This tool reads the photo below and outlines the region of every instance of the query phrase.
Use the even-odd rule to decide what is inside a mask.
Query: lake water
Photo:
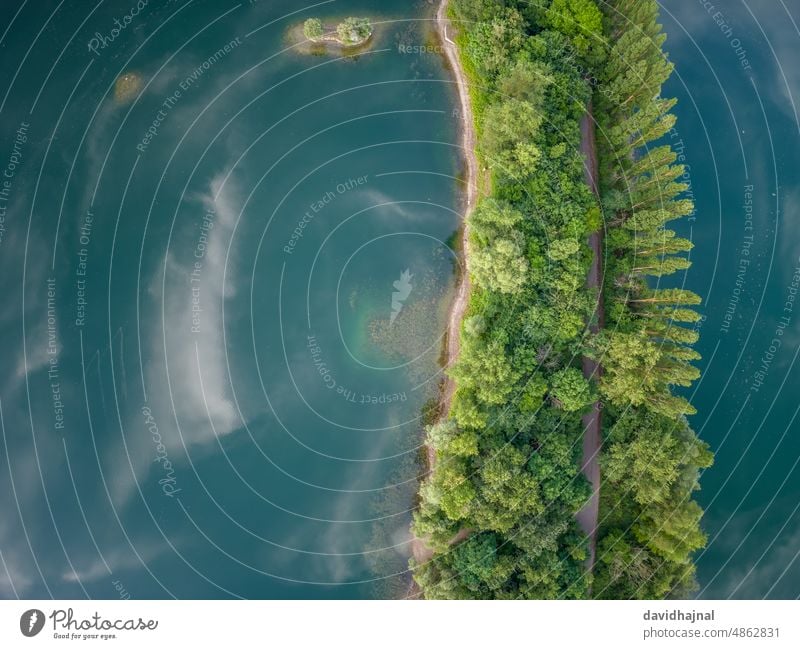
[[[686,285],[704,297],[701,343],[703,377],[690,392],[698,413],[691,422],[716,453],[715,465],[704,473],[699,500],[706,510],[704,525],[710,544],[697,558],[701,598],[794,598],[800,595],[800,497],[800,423],[797,419],[800,378],[800,306],[795,299],[800,281],[800,178],[800,125],[797,108],[800,91],[800,74],[795,63],[800,13],[797,3],[751,2],[719,2],[709,11],[702,2],[671,0],[663,3],[662,20],[668,35],[667,48],[677,70],[663,94],[678,97],[678,123],[670,141],[684,149],[696,206],[695,219],[683,230],[694,238],[693,265],[685,277]]]
[[[440,375],[437,363],[456,258],[446,242],[458,226],[460,156],[453,85],[438,55],[404,47],[431,44],[430,3],[337,1],[306,10],[292,1],[149,3],[135,14],[125,2],[96,7],[75,3],[3,4],[4,43],[3,164],[13,164],[0,248],[4,293],[1,327],[3,341],[0,592],[4,597],[370,597],[406,594],[409,527],[416,485],[421,407],[434,395]],[[353,58],[301,48],[292,29],[314,14],[333,19],[365,14],[379,23],[370,46]]]
[[[3,279],[0,480],[0,594],[4,597],[385,597],[405,593],[409,514],[416,487],[420,408],[435,392],[443,317],[454,280],[449,240],[457,226],[460,168],[453,86],[439,56],[404,48],[430,44],[430,3],[336,1],[307,9],[289,0],[235,3],[198,1],[110,5],[3,2],[2,132],[0,206],[0,269]],[[699,557],[700,597],[796,597],[800,540],[797,401],[800,312],[791,300],[800,255],[797,97],[800,74],[793,64],[800,14],[770,0],[726,4],[709,13],[700,2],[664,1],[663,19],[677,72],[664,92],[680,98],[674,144],[684,149],[698,212],[683,230],[695,240],[694,265],[681,281],[704,297],[701,343],[703,378],[690,393],[699,412],[692,423],[716,451],[716,464],[701,477],[709,546]],[[368,15],[381,22],[369,49],[352,58],[300,50],[290,30],[309,16]]]

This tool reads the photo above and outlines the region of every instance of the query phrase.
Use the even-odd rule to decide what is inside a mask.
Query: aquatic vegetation
[[[479,135],[478,152],[491,180],[490,189],[468,219],[471,296],[462,330],[460,357],[451,372],[457,387],[447,419],[430,428],[428,442],[435,452],[436,468],[423,484],[414,530],[435,551],[431,561],[411,563],[426,598],[649,598],[682,595],[693,586],[692,553],[706,543],[699,522],[703,511],[691,498],[700,468],[709,466],[713,457],[685,420],[694,408],[672,389],[689,386],[697,377],[694,331],[680,325],[697,321],[699,297],[685,289],[651,288],[647,277],[661,277],[689,267],[683,254],[692,246],[664,225],[693,211],[680,178],[684,171],[670,145],[652,147],[674,126],[673,101],[660,97],[661,86],[672,70],[661,49],[663,39],[655,0],[552,0],[534,4],[509,0],[456,0],[450,4],[461,31],[457,38],[465,70],[472,76],[471,92]],[[602,426],[600,514],[596,548],[575,520],[592,493],[580,466],[585,419],[594,407]],[[596,144],[599,178],[584,169],[582,126],[595,115],[608,139]],[[594,252],[585,242],[599,231],[607,265],[593,289],[586,286]],[[586,365],[602,368],[587,380]]]

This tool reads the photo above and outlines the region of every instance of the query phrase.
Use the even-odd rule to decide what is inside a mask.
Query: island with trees
[[[467,222],[470,296],[461,327],[458,357],[449,371],[456,388],[446,412],[428,429],[426,443],[435,462],[422,484],[412,531],[432,553],[410,561],[415,580],[426,598],[659,598],[684,596],[695,588],[693,554],[707,542],[699,524],[703,511],[693,499],[701,470],[712,463],[712,453],[692,430],[687,417],[695,411],[679,391],[697,379],[698,295],[681,288],[674,274],[687,268],[691,242],[671,228],[695,209],[685,196],[684,165],[669,143],[675,100],[661,97],[661,87],[673,69],[666,56],[656,0],[450,0],[449,11],[462,66],[469,78],[479,158],[489,180]]]
[[[308,18],[303,25],[303,32],[306,38],[313,43],[326,43],[338,45],[344,47],[356,47],[364,45],[371,37],[373,33],[373,27],[369,19],[357,17],[348,17],[336,25],[326,24],[317,18]]]

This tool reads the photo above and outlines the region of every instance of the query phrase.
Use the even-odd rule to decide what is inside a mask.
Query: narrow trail
[[[436,24],[447,62],[456,81],[460,108],[461,134],[461,145],[466,166],[465,181],[465,200],[462,233],[462,262],[466,260],[468,244],[466,221],[476,202],[478,193],[478,165],[476,155],[476,137],[467,81],[455,44],[448,35],[452,32],[452,27],[446,16],[447,0],[441,0],[436,16]],[[460,281],[451,308],[448,320],[444,366],[449,367],[458,356],[460,348],[460,326],[467,304],[469,292],[469,277],[465,266],[460,275]],[[446,376],[442,392],[440,407],[442,413],[448,413],[455,389],[455,382]],[[429,451],[429,464],[432,469],[434,459]]]
[[[591,573],[595,565],[597,528],[599,509],[600,477],[599,456],[602,442],[601,435],[601,403],[597,401],[592,404],[591,411],[582,417],[582,423],[584,430],[582,460],[581,470],[592,486],[592,495],[587,503],[577,514],[577,521],[581,529],[589,537],[589,556],[587,562],[587,570]],[[590,235],[588,243],[594,254],[587,278],[587,289],[597,289],[597,301],[594,313],[589,324],[590,332],[597,333],[604,325],[604,307],[602,291],[602,257],[603,233],[602,228]],[[587,184],[595,195],[599,198],[598,181],[598,164],[595,143],[594,121],[590,101],[581,122],[581,152],[584,157],[584,177]],[[601,368],[597,361],[583,356],[582,363],[583,376],[588,380],[597,383],[601,374]]]
[[[468,252],[468,240],[466,222],[477,200],[478,192],[478,165],[476,155],[476,136],[467,80],[454,42],[449,35],[453,33],[452,26],[446,16],[448,0],[441,0],[436,15],[436,27],[443,49],[448,66],[455,79],[458,93],[462,153],[466,164],[465,183],[465,195],[462,220],[461,259],[464,263]],[[444,368],[450,367],[458,356],[460,349],[460,325],[467,305],[469,293],[469,277],[465,263],[459,277],[459,283],[449,312],[443,363]],[[440,417],[447,417],[456,387],[453,379],[445,375],[441,391],[439,406]],[[421,538],[414,538],[412,542],[412,554],[417,563],[424,563],[432,558],[433,552]],[[426,445],[425,450],[429,473],[435,469],[435,451],[430,445]],[[449,543],[454,544],[464,540],[469,534],[471,530],[464,529],[459,531]]]

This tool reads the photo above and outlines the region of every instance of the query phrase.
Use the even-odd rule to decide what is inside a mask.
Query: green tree
[[[522,236],[514,227],[523,220],[523,215],[507,203],[487,198],[479,203],[470,218],[470,239],[472,243],[472,250],[467,260],[471,275],[476,284],[489,290],[512,294],[518,292],[525,285],[529,266],[522,249]]]
[[[459,575],[459,581],[474,593],[485,595],[502,589],[514,570],[514,564],[512,558],[498,553],[498,537],[490,532],[472,536],[457,545],[450,551],[452,564],[454,572]]]
[[[527,516],[540,514],[545,508],[540,496],[539,486],[535,478],[526,470],[527,454],[511,445],[506,445],[491,454],[484,462],[479,472],[480,497],[474,501],[470,514],[471,518],[483,529],[506,533]]]
[[[492,173],[485,186],[490,197],[480,201],[468,222],[471,289],[458,360],[450,373],[456,385],[448,419],[428,429],[428,442],[436,451],[436,469],[422,484],[413,528],[435,551],[434,559],[412,567],[426,597],[519,599],[585,597],[592,577],[586,573],[587,544],[573,517],[592,489],[579,470],[583,432],[580,412],[597,397],[572,360],[589,350],[603,366],[598,388],[605,398],[601,529],[592,592],[595,597],[654,598],[686,595],[694,584],[691,553],[705,542],[699,523],[701,511],[691,500],[701,468],[710,465],[711,454],[685,421],[692,406],[671,391],[697,379],[696,329],[679,325],[697,322],[699,297],[687,290],[650,288],[645,277],[685,269],[691,244],[664,225],[695,210],[685,195],[685,170],[668,144],[647,148],[674,126],[673,100],[661,97],[661,85],[673,68],[661,49],[664,41],[655,0],[549,0],[527,4],[509,0],[452,0],[476,121],[482,158]],[[585,289],[589,258],[586,235],[600,230],[605,235],[604,284],[607,323],[598,335],[585,329],[599,296]],[[590,98],[603,136],[599,139],[601,211],[584,181],[580,122]],[[593,88],[585,77],[590,68],[601,84]]]
[[[675,254],[688,251],[692,249],[694,245],[690,240],[683,238],[677,237],[675,232],[670,230],[661,229],[654,232],[641,235],[632,238],[630,245],[635,255],[640,257],[645,256]]]
[[[549,243],[547,250],[547,256],[554,261],[561,261],[574,256],[580,251],[580,244],[578,240],[574,238],[567,238],[563,239],[557,239]]]
[[[487,325],[485,317],[480,314],[476,314],[476,315],[465,318],[463,322],[463,327],[465,335],[474,337],[478,337],[485,332]]]
[[[473,430],[460,431],[453,420],[448,419],[437,423],[428,428],[428,443],[441,454],[462,457],[476,456],[478,452],[478,440],[477,433]]]
[[[524,216],[520,211],[507,202],[488,198],[480,201],[470,216],[470,234],[477,243],[485,245],[497,236],[508,235],[514,232],[516,227],[523,222]]]
[[[676,428],[676,424],[670,420],[646,412],[644,417],[635,419],[639,426],[633,432],[624,443],[611,444],[603,463],[603,474],[605,479],[616,484],[620,490],[629,494],[638,503],[642,505],[667,502],[670,497],[670,488],[679,476],[679,466],[683,459],[681,453],[683,446],[671,431]]]
[[[516,9],[502,9],[494,8],[492,17],[476,23],[471,24],[466,36],[466,52],[482,73],[492,79],[499,73],[509,68],[511,63],[522,49],[526,40],[524,19]]]
[[[677,416],[694,413],[694,409],[684,398],[673,396],[668,389],[672,385],[689,386],[699,375],[699,371],[680,357],[682,348],[671,348],[652,342],[641,332],[618,332],[608,332],[598,340],[601,360],[604,370],[600,383],[602,393],[616,405],[646,405],[656,412],[669,416]],[[697,354],[693,351],[687,360],[697,358]]]
[[[662,599],[676,592],[681,587],[689,588],[692,584],[693,569],[690,565],[684,564],[675,565],[665,561],[619,530],[612,530],[598,542],[596,575],[593,587],[593,595],[600,599]]]
[[[552,0],[549,7],[545,13],[545,25],[570,37],[575,48],[580,55],[587,56],[594,62],[601,58],[602,49],[601,45],[603,38],[602,31],[602,14],[593,0]]]
[[[506,403],[511,394],[518,377],[505,353],[504,346],[498,341],[493,341],[487,345],[475,343],[464,347],[464,351],[450,373],[457,382],[460,388],[473,391],[478,400],[484,404],[499,405]]]
[[[512,294],[518,292],[525,286],[527,279],[528,263],[523,254],[518,236],[513,238],[498,238],[486,247],[472,251],[468,259],[468,265],[472,278],[476,284],[489,290]]]
[[[675,256],[666,256],[662,257],[652,257],[636,260],[634,265],[630,270],[634,273],[659,277],[671,274],[681,270],[685,270],[691,266],[691,262],[686,258]]]
[[[690,291],[683,289],[658,289],[656,290],[648,290],[628,300],[628,304],[640,306],[658,305],[662,305],[675,307],[689,305],[696,305],[701,302],[701,298],[696,294]]]
[[[420,487],[420,507],[414,514],[412,530],[416,537],[425,540],[426,545],[436,551],[442,552],[447,550],[450,539],[460,530],[460,523],[445,516],[439,504],[439,487],[432,485],[430,480],[426,480]]]
[[[518,402],[518,407],[521,413],[527,414],[536,412],[541,407],[544,397],[548,390],[548,383],[542,375],[537,373],[530,378],[526,383]]]
[[[546,91],[549,85],[554,81],[550,67],[540,62],[532,61],[528,59],[520,59],[497,80],[498,93],[502,99],[514,99],[526,102],[533,106],[536,110],[541,110],[546,97]]]
[[[446,517],[453,521],[462,521],[468,514],[472,503],[476,496],[475,487],[467,476],[468,467],[465,462],[450,458],[447,462],[443,462],[437,467],[430,480],[424,484],[421,492],[428,503],[438,506]]]

